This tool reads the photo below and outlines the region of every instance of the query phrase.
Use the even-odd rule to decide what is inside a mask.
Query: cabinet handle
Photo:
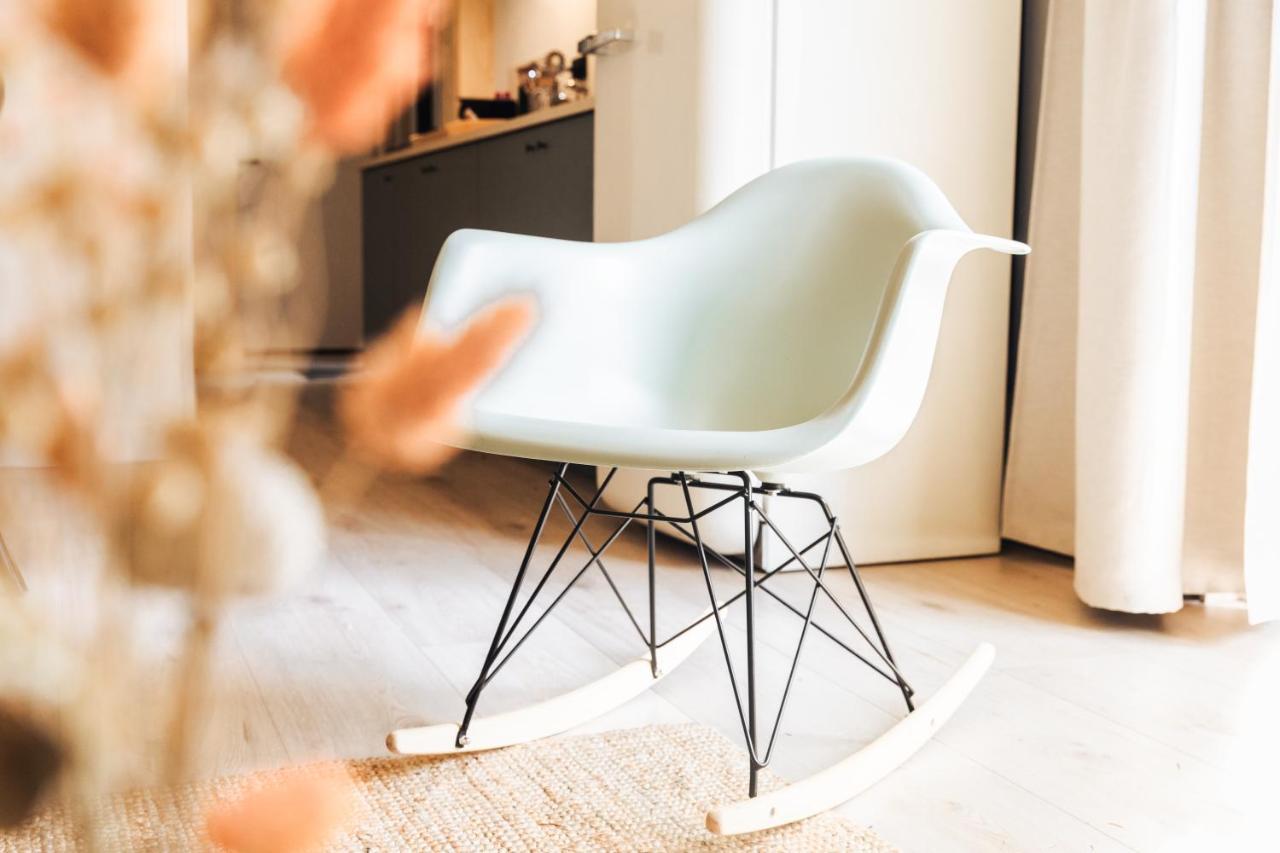
[[[438,166],[434,164],[426,164],[421,167],[420,170],[422,174],[432,174],[438,172]]]
[[[391,174],[384,174],[383,177],[383,182],[388,183],[392,182],[393,178]]]
[[[536,148],[539,150],[545,150],[550,146],[547,142],[543,140],[538,140],[536,143]]]
[[[535,143],[530,142],[524,144],[524,149],[526,153],[533,153],[536,149]]]
[[[538,140],[535,142],[527,142],[524,147],[526,153],[533,153],[537,151],[549,149],[549,144],[543,140]]]

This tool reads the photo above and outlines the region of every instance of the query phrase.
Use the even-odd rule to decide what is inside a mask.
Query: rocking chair
[[[980,248],[1024,255],[1023,243],[972,233],[928,176],[902,163],[883,159],[828,159],[792,164],[760,177],[685,226],[653,239],[611,244],[574,242],[471,230],[458,231],[445,243],[430,282],[422,320],[448,328],[500,294],[532,290],[540,302],[540,324],[506,369],[471,403],[461,448],[559,462],[460,723],[397,730],[387,738],[390,750],[404,754],[444,754],[497,748],[566,731],[631,699],[670,673],[712,633],[719,635],[749,756],[748,798],[709,811],[706,826],[721,835],[751,832],[802,819],[847,801],[907,760],[964,700],[993,660],[993,648],[984,642],[944,685],[917,707],[917,697],[897,664],[835,517],[821,496],[787,489],[784,473],[851,468],[887,453],[907,433],[925,394],[952,269],[965,253]],[[490,717],[474,716],[485,688],[578,578],[590,568],[633,520],[648,523],[648,620],[643,627],[623,601],[646,650],[640,658],[591,684],[535,706]],[[758,796],[757,772],[768,763],[805,635],[811,627],[900,689],[908,715],[869,745],[817,775]],[[663,639],[657,635],[654,524],[663,521],[695,545],[710,602],[700,619]],[[804,621],[776,719],[765,739],[757,715],[756,599],[763,592]],[[648,494],[628,513],[599,504],[612,475],[585,495],[565,475],[571,463],[673,471],[649,481]],[[811,543],[793,544],[762,510],[761,495],[808,502],[824,517],[825,532]],[[741,560],[727,557],[703,543],[698,522],[710,512],[725,508],[742,512],[744,537]],[[571,532],[520,607],[536,545],[556,504],[573,520]],[[531,607],[575,539],[587,544],[588,562],[535,619]],[[858,619],[835,599],[826,565],[834,546],[847,566],[866,615]],[[736,678],[721,611],[742,600],[746,634],[745,684]],[[813,585],[805,609],[791,604],[765,585],[779,570],[803,571]],[[860,637],[857,648],[813,619],[818,594],[829,599]],[[768,529],[783,544],[790,559],[768,570],[756,565],[755,532]],[[725,565],[743,581],[740,592],[717,601],[710,563]],[[617,528],[596,548],[583,536],[583,524],[592,516],[616,520]],[[658,489],[677,490],[687,511],[679,516],[658,512],[653,496]],[[699,473],[729,473],[732,480],[699,478]],[[714,496],[696,510],[694,491]]]

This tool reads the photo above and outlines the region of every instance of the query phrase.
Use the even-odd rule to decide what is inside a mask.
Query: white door
[[[742,184],[772,167],[808,157],[871,154],[902,158],[920,167],[938,182],[971,228],[1005,236],[1011,231],[1019,58],[1020,1],[1000,0],[976,5],[930,0],[599,0],[596,19],[601,30],[628,29],[635,39],[596,60],[595,239],[637,239],[661,233],[696,216]],[[822,492],[840,516],[856,560],[876,562],[990,553],[1000,547],[999,499],[1002,470],[1009,260],[982,253],[962,262],[949,295],[935,367],[921,413],[905,440],[887,456],[856,470],[788,479],[796,487]],[[775,500],[769,510],[794,542],[813,539],[819,520],[811,509]],[[608,497],[630,509],[643,493],[644,475],[619,476]],[[735,516],[707,528],[709,542],[722,550],[742,538]]]
[[[606,47],[595,59],[595,237],[602,242],[650,237],[681,225],[770,167],[772,3],[768,0],[598,0],[597,19],[600,34],[620,29],[633,40]]]

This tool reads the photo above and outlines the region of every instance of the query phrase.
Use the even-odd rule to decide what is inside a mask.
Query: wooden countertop
[[[370,157],[361,165],[362,169],[373,168],[416,156],[434,152],[583,114],[594,110],[594,101],[591,97],[558,106],[549,107],[506,120],[476,122],[478,126],[453,132],[439,131],[417,137],[406,147]]]

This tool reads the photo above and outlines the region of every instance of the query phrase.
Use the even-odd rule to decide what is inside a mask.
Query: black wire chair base
[[[557,468],[479,674],[466,697],[466,709],[458,730],[456,745],[463,748],[476,707],[486,687],[584,575],[593,568],[599,569],[642,643],[647,647],[653,677],[659,677],[657,651],[709,619],[714,619],[750,761],[749,797],[758,794],[758,770],[770,764],[805,641],[811,628],[899,689],[909,711],[914,710],[913,690],[900,671],[834,514],[820,495],[769,484],[755,484],[748,472],[731,472],[736,483],[712,482],[682,473],[650,479],[645,497],[629,512],[601,508],[600,501],[618,469],[612,469],[589,498],[582,496],[566,478],[567,464]],[[661,640],[657,639],[656,522],[664,522],[696,547],[710,606],[709,612]],[[803,622],[767,739],[761,737],[756,671],[756,593],[765,594]],[[648,525],[648,581],[647,626],[639,620],[601,558],[634,520]],[[798,549],[766,514],[759,499],[766,494],[771,500],[788,499],[810,502],[822,513],[826,529],[815,539]],[[738,562],[708,546],[700,535],[699,522],[710,514],[738,503],[743,522],[743,557]],[[571,530],[517,611],[533,557],[554,507],[559,509],[571,523]],[[827,566],[834,546],[849,569],[870,631],[842,604],[828,585]],[[530,615],[534,604],[576,539],[585,547],[588,557],[537,616]],[[741,599],[745,612],[745,684],[740,684],[721,614]],[[797,607],[765,584],[783,570],[806,574],[813,583],[804,607]],[[857,633],[859,649],[813,619],[820,594]],[[785,548],[786,559],[768,571],[756,566],[757,527],[770,531]],[[717,600],[710,569],[712,561],[741,576],[743,589],[722,600]],[[686,514],[675,516],[656,510],[655,494],[659,488],[680,489]],[[591,516],[612,519],[618,523],[598,546],[582,528]],[[709,506],[697,511],[692,495],[695,490],[711,491],[718,496]]]

